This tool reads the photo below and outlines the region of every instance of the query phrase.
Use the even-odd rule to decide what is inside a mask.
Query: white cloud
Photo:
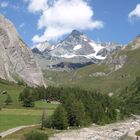
[[[8,2],[4,2],[4,1],[0,3],[0,7],[4,8],[8,7],[9,3]]]
[[[24,27],[25,25],[25,23],[23,23],[19,25],[19,27],[20,29]]]
[[[130,17],[128,18],[134,18],[132,17],[140,18],[140,4],[137,4],[136,8],[132,11],[130,12],[128,16]]]
[[[30,2],[30,3],[28,7],[29,11],[34,13],[35,12],[39,11],[43,11],[48,8],[48,0],[29,0]],[[27,0],[25,1],[29,2]]]
[[[73,29],[81,30],[92,29],[98,29],[103,27],[103,22],[98,20],[93,19],[94,15],[94,11],[86,1],[87,0],[52,0],[54,1],[50,4],[49,2],[51,1],[47,0],[28,0],[29,2],[28,10],[33,13],[39,12],[41,14],[39,19],[38,22],[38,29],[44,29],[44,31],[43,35],[39,36],[40,35],[35,35],[32,40],[33,40],[34,43],[37,43],[42,42],[48,40],[53,40],[61,37],[66,34],[70,33]]]

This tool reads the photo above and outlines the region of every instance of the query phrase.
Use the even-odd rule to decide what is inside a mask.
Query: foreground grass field
[[[12,128],[19,126],[24,125],[39,124],[41,122],[41,118],[43,111],[43,109],[37,109],[31,108],[33,109],[2,109],[0,112],[0,131],[2,131]],[[54,110],[55,109],[47,109],[48,116],[52,114]],[[49,105],[52,106],[55,108],[56,104],[55,106],[53,105]]]
[[[23,109],[2,109],[0,112],[0,131],[2,131],[12,128],[23,125],[38,124],[40,123],[41,118],[42,110],[35,110],[29,109],[31,110]],[[50,113],[51,115],[51,112]]]

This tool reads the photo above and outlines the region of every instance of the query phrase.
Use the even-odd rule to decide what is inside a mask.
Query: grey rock
[[[93,73],[88,76],[91,77],[104,77],[109,75],[103,72],[95,72],[97,73]]]
[[[29,85],[32,86],[41,85],[45,85],[44,82],[41,70],[40,69],[37,64],[31,51],[27,46],[21,39],[18,34],[13,24],[7,19],[4,16],[0,15],[0,57],[0,78],[11,81],[17,82],[17,79],[21,79]]]
[[[136,50],[134,49],[139,49],[140,47],[140,36],[137,36],[136,38],[127,45],[125,49]]]
[[[109,53],[106,48],[104,48],[98,51],[100,52],[97,53],[97,57],[99,55],[103,57],[106,57],[108,54]]]
[[[122,68],[126,62],[127,60],[127,55],[119,55],[121,56],[115,55],[116,56],[111,55],[111,57],[110,55],[106,61],[106,64],[109,64],[112,71],[116,71]]]

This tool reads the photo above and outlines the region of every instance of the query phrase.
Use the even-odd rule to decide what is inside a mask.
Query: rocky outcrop
[[[126,46],[126,49],[131,49],[132,50],[139,49],[140,47],[140,35],[136,37],[135,40],[134,40],[127,45],[129,46]]]
[[[18,80],[22,80],[31,86],[41,85],[45,85],[44,82],[41,70],[40,69],[36,63],[36,62],[31,51],[21,39],[18,34],[13,24],[7,19],[4,16],[0,15],[0,78],[11,81],[17,82]]]
[[[127,55],[119,55],[121,56],[116,55],[114,56],[109,56],[107,60],[106,59],[106,64],[109,64],[110,68],[112,71],[116,71],[122,68],[126,62],[127,60]]]
[[[97,72],[95,73],[89,74],[89,77],[104,77],[109,75],[103,72]]]

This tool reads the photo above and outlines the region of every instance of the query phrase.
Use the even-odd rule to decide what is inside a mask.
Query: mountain
[[[108,93],[113,94],[114,92],[118,92],[122,89],[130,84],[134,81],[135,81],[136,77],[140,76],[140,36],[139,36],[129,43],[129,44],[122,48],[117,51],[113,52],[111,55],[107,56],[107,58],[100,63],[92,65],[87,66],[74,71],[66,71],[60,72],[58,71],[44,70],[44,74],[46,79],[48,79],[48,83],[51,85],[70,86],[74,87],[78,87],[86,89],[94,89],[102,91],[104,93]]]
[[[22,80],[26,83],[31,86],[41,85],[45,85],[41,70],[40,69],[37,64],[31,51],[27,46],[22,40],[19,36],[13,24],[7,19],[4,16],[0,15],[0,57],[0,78],[3,79],[10,81],[17,82]]]
[[[33,51],[37,49],[39,52],[44,52],[46,50],[51,51],[53,48],[54,47],[50,45],[49,42],[45,41],[45,42],[37,44],[38,45],[33,46],[32,51],[35,52]]]
[[[65,58],[83,57],[84,57],[88,59],[105,59],[106,55],[103,56],[97,53],[105,47],[101,46],[101,44],[97,44],[93,41],[89,40],[88,38],[78,31],[77,30],[73,30],[71,34],[61,42],[57,44],[55,49],[52,51],[52,55],[55,56]]]
[[[111,53],[121,48],[121,45],[119,45],[115,43],[98,43],[94,41],[89,39],[87,36],[80,32],[76,30],[73,30],[72,33],[67,36],[63,41],[59,42],[54,46],[49,49],[47,47],[42,51],[39,48],[45,48],[44,45],[44,43],[38,48],[38,45],[32,50],[39,64],[45,69],[44,65],[48,65],[47,66],[46,68],[61,69],[75,69],[86,66],[91,64],[95,64],[100,62],[105,59]],[[43,60],[44,58],[44,62],[42,65]],[[37,49],[36,51],[34,50]]]

